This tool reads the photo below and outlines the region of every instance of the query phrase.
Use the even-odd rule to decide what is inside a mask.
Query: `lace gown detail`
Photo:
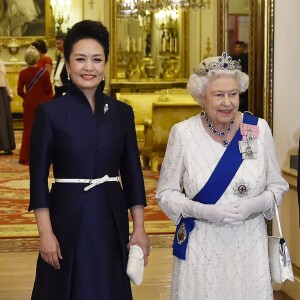
[[[272,209],[253,219],[234,226],[219,226],[209,223],[196,220],[194,229],[190,234],[187,250],[187,260],[181,260],[174,256],[173,276],[171,292],[171,299],[192,299],[233,300],[273,299],[273,293],[269,269],[266,226],[264,216],[270,220],[273,216]],[[210,137],[203,126],[199,115],[175,125],[171,131],[159,181],[156,197],[160,206],[173,222],[177,225],[181,218],[184,205],[198,193],[207,181],[224,152],[225,148]],[[251,198],[260,194],[266,189],[271,190],[278,205],[282,202],[282,194],[288,189],[288,185],[281,176],[276,157],[274,143],[270,129],[265,120],[259,119],[258,157],[254,160],[244,160],[235,176],[216,205],[228,205],[240,200]],[[247,187],[247,191],[241,198],[236,190],[242,183]]]

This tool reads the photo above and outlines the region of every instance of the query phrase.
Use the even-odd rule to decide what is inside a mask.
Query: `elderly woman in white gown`
[[[203,108],[202,113],[175,125],[171,131],[162,167],[156,196],[160,206],[166,214],[177,226],[173,248],[174,260],[171,293],[171,299],[210,299],[214,300],[231,299],[239,300],[273,299],[273,295],[268,256],[267,233],[265,219],[272,219],[275,205],[281,205],[284,192],[288,190],[288,185],[281,175],[276,157],[274,141],[269,127],[266,121],[246,113],[242,114],[238,111],[240,94],[248,88],[248,75],[242,72],[240,64],[224,52],[222,56],[208,58],[201,62],[190,77],[188,84],[188,90],[194,98]]]

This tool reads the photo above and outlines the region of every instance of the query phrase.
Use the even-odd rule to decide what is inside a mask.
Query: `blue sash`
[[[240,130],[238,130],[226,149],[218,164],[203,188],[195,196],[192,200],[205,204],[215,204],[223,194],[235,175],[243,161],[242,155],[239,150],[238,141],[242,140],[242,136]],[[186,257],[186,246],[187,248],[189,234],[193,229],[195,225],[195,219],[191,218],[182,218],[180,222],[177,226],[173,243],[173,255],[185,261]],[[243,123],[253,125],[257,125],[258,117],[254,116],[249,113],[244,113],[243,119]]]
[[[28,93],[32,88],[43,73],[46,71],[45,68],[42,68],[42,70],[41,68],[32,80],[28,85],[26,88],[26,93]]]

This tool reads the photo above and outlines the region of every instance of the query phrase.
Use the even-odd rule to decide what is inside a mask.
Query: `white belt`
[[[89,185],[84,188],[84,191],[86,191],[98,185],[108,181],[119,181],[119,176],[113,177],[109,177],[108,175],[102,176],[104,177],[93,179],[60,179],[56,178],[55,181],[57,183],[88,183]]]

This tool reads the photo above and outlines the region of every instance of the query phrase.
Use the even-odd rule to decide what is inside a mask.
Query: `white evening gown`
[[[187,250],[187,260],[181,260],[174,257],[173,275],[171,291],[171,299],[192,300],[200,299],[223,300],[260,300],[273,299],[273,293],[269,269],[266,225],[264,215],[270,220],[274,214],[271,210],[252,219],[235,226],[220,226],[201,221],[195,221],[195,227],[190,234]],[[171,131],[158,185],[156,196],[159,204],[169,218],[178,224],[182,216],[182,208],[185,202],[193,198],[201,189],[208,179],[225,150],[221,144],[213,140],[205,130],[199,114],[174,126]],[[257,159],[244,161],[226,190],[216,204],[228,205],[239,200],[253,197],[261,193],[267,188],[274,193],[277,204],[281,204],[283,193],[288,189],[288,185],[281,176],[275,153],[275,148],[270,129],[265,120],[259,119],[258,155]],[[238,196],[237,187],[243,184],[247,187],[247,192],[242,196]],[[181,192],[185,190],[185,195]]]

